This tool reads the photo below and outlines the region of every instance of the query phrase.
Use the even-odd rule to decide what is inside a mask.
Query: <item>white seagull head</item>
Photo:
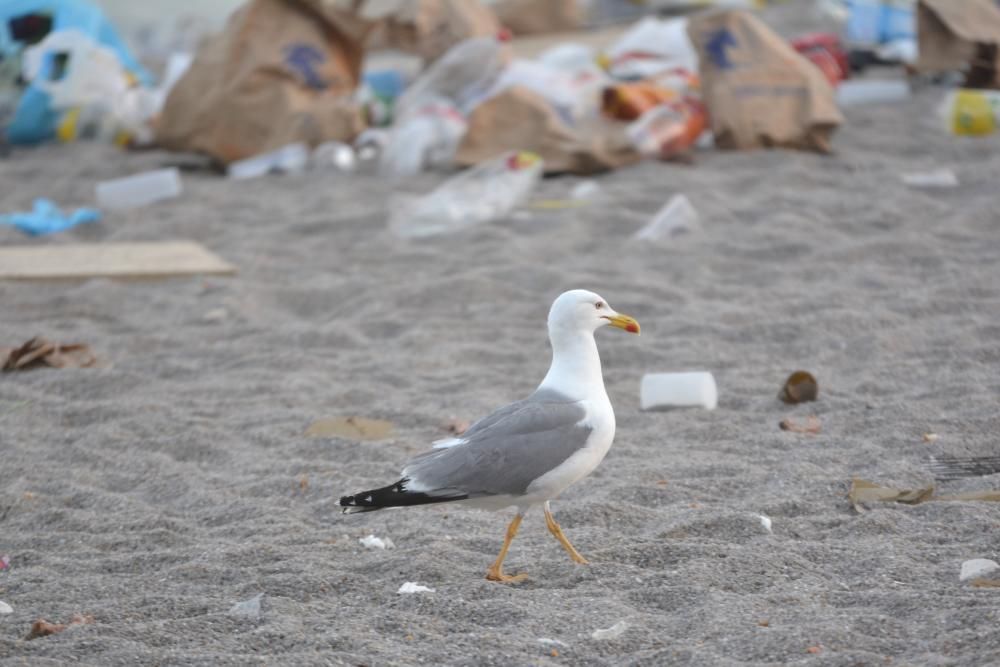
[[[601,327],[609,325],[619,328],[631,333],[639,334],[640,330],[638,322],[631,317],[616,312],[603,297],[593,292],[578,289],[562,293],[552,304],[548,318],[548,326],[550,334],[554,339],[566,334],[581,332],[592,333]]]

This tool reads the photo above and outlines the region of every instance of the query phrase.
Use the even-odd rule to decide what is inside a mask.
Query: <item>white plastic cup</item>
[[[182,187],[179,171],[176,167],[145,172],[124,178],[100,182],[96,185],[96,197],[98,205],[102,208],[113,209],[123,209],[139,207],[181,195]]]
[[[640,390],[641,409],[645,410],[658,408],[681,407],[701,407],[713,411],[717,406],[717,388],[713,375],[709,372],[682,372],[680,373],[656,373],[644,375],[641,381]]]

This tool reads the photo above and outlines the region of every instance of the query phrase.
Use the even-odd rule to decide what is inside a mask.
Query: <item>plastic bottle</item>
[[[699,215],[685,195],[681,194],[672,197],[653,217],[650,222],[634,235],[635,240],[656,241],[668,239],[681,234],[693,231],[700,226]]]
[[[447,181],[430,193],[413,201],[397,202],[390,217],[390,230],[404,238],[419,238],[452,232],[503,217],[526,200],[542,176],[544,164],[541,158],[534,153],[512,151],[477,166]]]
[[[140,173],[132,176],[98,183],[96,187],[96,198],[99,206],[110,209],[123,209],[144,206],[161,200],[179,196],[182,189],[179,171],[176,167]]]
[[[392,129],[381,154],[379,169],[381,174],[391,177],[403,177],[413,175],[427,168],[451,165],[456,151],[467,129],[467,121],[450,102],[443,99],[429,102],[419,109],[411,109],[404,117],[400,118]]]

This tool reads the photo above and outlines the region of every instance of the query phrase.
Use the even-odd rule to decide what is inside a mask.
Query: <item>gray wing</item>
[[[403,470],[403,477],[410,480],[414,487],[433,495],[450,495],[458,493],[472,497],[491,495],[522,495],[533,481],[556,467],[585,446],[592,429],[580,424],[586,413],[581,403],[566,400],[556,394],[537,392],[529,398],[506,406],[477,422],[460,437],[465,443],[424,453],[411,460]]]

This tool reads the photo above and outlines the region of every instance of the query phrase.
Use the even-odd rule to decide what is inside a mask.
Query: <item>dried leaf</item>
[[[306,437],[321,437],[325,438],[336,437],[353,440],[378,440],[386,438],[391,434],[393,426],[391,422],[354,416],[348,417],[327,418],[317,420],[311,424],[305,433]]]
[[[817,400],[818,394],[818,385],[816,380],[808,371],[796,371],[787,378],[781,391],[778,396],[780,400],[790,404],[795,404]]]
[[[883,487],[866,480],[854,478],[848,496],[856,511],[863,512],[862,504],[874,502],[899,502],[907,504],[917,504],[930,499],[934,491],[934,486],[918,489],[902,490],[889,487]]]
[[[790,418],[783,419],[779,424],[781,430],[797,433],[815,435],[820,433],[821,429],[821,423],[817,416],[809,416],[802,423]]]
[[[304,474],[300,477],[299,484],[299,488],[301,492],[305,493],[309,488],[309,484],[308,475]]]
[[[880,486],[866,480],[854,478],[848,496],[855,509],[859,512],[864,511],[863,504],[877,501],[888,502],[898,502],[906,504],[916,504],[928,501],[977,501],[1000,502],[1000,490],[987,490],[968,492],[958,494],[934,496],[934,486],[917,489],[898,489]]]
[[[93,616],[89,615],[74,614],[69,623],[65,624],[56,624],[50,623],[44,619],[38,619],[33,623],[29,632],[25,637],[26,641],[55,634],[62,632],[72,625],[81,625],[90,624],[94,622]]]
[[[63,344],[53,343],[41,338],[35,337],[16,348],[0,348],[1,370],[6,372],[24,370],[46,366],[57,368],[82,368],[94,366],[98,361],[91,351],[90,347],[84,344]]]

